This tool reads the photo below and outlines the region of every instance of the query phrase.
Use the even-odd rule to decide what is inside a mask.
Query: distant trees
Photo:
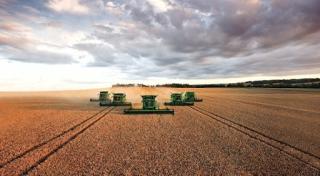
[[[112,87],[150,87],[150,86],[143,84],[116,84],[112,85]]]
[[[308,78],[306,79],[296,79],[278,80],[267,80],[257,81],[253,81],[245,82],[251,86],[249,87],[257,87],[276,88],[320,88],[320,79],[318,78]]]
[[[112,85],[112,87],[133,87],[136,85],[134,84],[116,84]]]
[[[294,79],[272,80],[266,80],[252,81],[236,83],[218,84],[193,84],[195,85],[187,84],[174,83],[164,84],[159,84],[155,86],[157,87],[163,87],[184,88],[200,88],[221,87],[228,87],[233,88],[231,87],[239,88],[246,87],[267,88],[320,88],[320,78],[306,78],[304,79]],[[111,87],[155,87],[152,85],[153,86],[142,84],[116,84]]]
[[[193,85],[187,84],[171,83],[173,84],[168,84],[156,85],[156,87],[167,87],[182,88],[202,88],[217,87],[225,87],[225,84],[197,84]]]

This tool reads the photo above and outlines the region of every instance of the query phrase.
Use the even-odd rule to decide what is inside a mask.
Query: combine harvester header
[[[124,112],[126,114],[174,114],[174,110],[166,108],[167,109],[160,109],[158,104],[157,103],[156,99],[156,95],[142,95],[142,109],[135,109],[131,107],[130,109],[125,109]]]
[[[164,108],[162,110],[156,100],[157,95],[142,95],[142,107],[141,109],[135,108],[132,107],[132,103],[126,101],[126,94],[124,93],[114,93],[112,94],[112,98],[110,98],[110,95],[108,91],[101,91],[99,94],[99,99],[95,99],[91,98],[90,101],[99,101],[100,106],[130,106],[130,108],[124,110],[125,115],[126,114],[174,114],[174,109]],[[184,93],[172,93],[170,97],[170,102],[165,102],[164,105],[167,106],[190,106],[194,105],[194,102],[200,102],[203,100],[196,98],[196,97],[194,92],[186,92]]]

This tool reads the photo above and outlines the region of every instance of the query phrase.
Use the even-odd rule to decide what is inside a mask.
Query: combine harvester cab
[[[112,100],[109,98],[109,93],[107,92],[100,92],[100,98],[99,96],[100,102],[100,106],[131,106],[131,104],[130,102],[126,102],[126,94],[122,93],[113,93]]]
[[[130,109],[125,109],[124,112],[126,114],[174,114],[174,110],[166,108],[167,109],[160,109],[158,105],[156,99],[155,101],[156,95],[142,95],[142,109],[135,109],[131,107]]]
[[[100,106],[108,106],[111,102],[111,100],[109,96],[111,95],[107,92],[109,91],[101,91],[99,94],[99,102]]]
[[[100,99],[103,97],[108,96],[107,93],[108,95],[108,91],[100,91],[98,95],[98,98],[90,98],[90,102],[100,102]]]
[[[113,93],[113,99],[111,103],[111,106],[131,106],[131,102],[126,102],[126,94],[122,93]]]
[[[185,101],[183,98],[183,94],[181,93],[172,93],[170,97],[170,102],[165,102],[164,105],[169,106],[190,106],[194,105],[194,102],[192,101]]]
[[[90,98],[90,102],[99,102],[103,104],[107,103],[109,101],[110,103],[109,95],[108,91],[100,91],[98,97],[99,98]]]
[[[185,92],[183,96],[183,100],[187,102],[202,102],[203,100],[196,97],[194,92]]]

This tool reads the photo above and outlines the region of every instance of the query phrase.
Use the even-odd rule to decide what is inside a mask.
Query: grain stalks
[[[292,145],[282,141],[276,139],[260,132],[248,127],[241,124],[233,121],[228,118],[221,116],[204,109],[197,106],[191,107],[190,105],[190,108],[219,122],[239,132],[244,134],[249,137],[252,138],[269,146],[275,148],[288,155],[310,166],[311,167],[320,171],[320,157],[313,154],[307,151],[298,148]]]
[[[64,131],[52,138],[44,142],[38,144],[19,154],[5,162],[0,164],[0,175],[26,175],[40,164],[47,160],[49,157],[57,152],[84,132],[89,128],[99,121],[103,118],[115,108],[113,107],[109,108],[105,108],[92,116]]]

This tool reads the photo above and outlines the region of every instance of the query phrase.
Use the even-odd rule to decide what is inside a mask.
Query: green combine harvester
[[[126,102],[126,94],[122,93],[113,93],[112,98],[112,100],[111,101],[110,94],[106,91],[101,91],[99,95],[99,101],[100,106],[131,106],[131,104],[130,102]]]
[[[99,93],[99,97],[97,98],[90,98],[90,102],[100,102],[100,100],[105,100],[109,99],[109,95],[108,91],[100,91]]]
[[[183,96],[183,100],[187,102],[201,102],[204,100],[200,99],[199,99],[196,97],[194,92],[185,92]]]
[[[142,95],[142,109],[135,109],[131,107],[130,109],[125,109],[124,112],[126,114],[174,114],[174,110],[166,108],[167,109],[160,109],[158,104],[157,103],[156,99],[156,95]]]
[[[190,106],[194,105],[194,102],[192,101],[187,101],[182,97],[184,97],[182,93],[172,93],[170,97],[170,102],[165,102],[164,105],[169,106]]]

